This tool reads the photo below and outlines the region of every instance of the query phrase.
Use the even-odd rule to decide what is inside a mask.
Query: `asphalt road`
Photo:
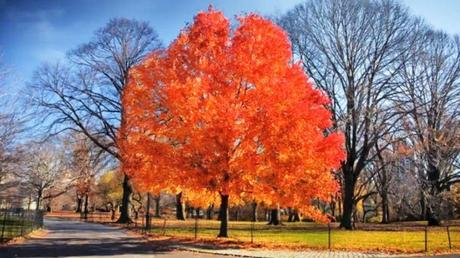
[[[0,258],[19,257],[77,257],[88,258],[92,257],[143,258],[148,258],[199,257],[209,258],[220,257],[230,257],[228,256],[211,255],[175,250],[162,242],[148,243],[145,239],[127,233],[125,230],[114,227],[76,221],[57,219],[45,219],[45,226],[48,232],[45,236],[30,239],[23,242],[0,248]]]

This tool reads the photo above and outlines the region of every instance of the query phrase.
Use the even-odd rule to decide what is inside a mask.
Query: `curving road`
[[[199,257],[209,258],[220,257],[229,257],[227,256],[211,255],[175,250],[166,243],[158,242],[152,243],[148,243],[145,239],[129,234],[124,230],[119,228],[97,224],[61,219],[45,219],[45,226],[48,232],[45,236],[30,239],[24,242],[4,247],[0,247],[0,258],[19,257],[77,257],[86,258],[95,257],[140,258],[148,258]]]

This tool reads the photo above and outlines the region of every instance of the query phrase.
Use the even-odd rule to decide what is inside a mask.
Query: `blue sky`
[[[13,0],[0,0],[0,50],[2,54],[2,61],[13,71],[13,78],[10,87],[17,89],[30,79],[34,69],[43,61],[51,62],[63,58],[67,51],[91,39],[93,31],[102,26],[112,17],[125,17],[148,21],[157,32],[165,44],[169,43],[186,23],[191,21],[193,17],[198,11],[206,9],[210,3],[217,9],[223,10],[227,17],[253,11],[265,15],[272,15],[281,14],[303,0],[230,0],[224,1],[196,0],[192,1],[180,0],[175,1],[159,0],[139,0],[135,1],[107,0],[94,1],[90,0],[39,0],[35,1]],[[402,0],[410,9],[412,13],[422,17],[436,28],[452,33],[460,34],[460,23],[457,18],[460,11],[460,0]]]

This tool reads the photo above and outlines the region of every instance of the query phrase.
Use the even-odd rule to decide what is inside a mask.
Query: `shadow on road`
[[[168,241],[161,241],[149,242],[142,238],[137,236],[130,236],[126,231],[119,228],[90,223],[84,223],[76,221],[57,219],[52,218],[45,221],[45,225],[48,232],[47,236],[28,239],[25,243],[12,244],[8,246],[0,247],[0,258],[19,257],[81,257],[92,256],[103,257],[107,256],[116,257],[154,257],[180,257],[180,253],[173,253],[174,250]],[[171,254],[164,256],[160,254]]]

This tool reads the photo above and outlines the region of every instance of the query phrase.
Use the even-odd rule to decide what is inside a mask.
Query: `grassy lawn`
[[[30,232],[34,229],[34,222],[26,220],[24,220],[24,221],[19,218],[15,217],[7,217],[5,221],[3,217],[1,218],[0,219],[0,241],[1,241],[3,237],[3,242],[5,242],[13,238],[26,234]]]
[[[378,226],[364,230],[347,231],[338,229],[336,224],[332,226],[331,237],[331,245],[332,249],[355,250],[365,250],[395,252],[424,252],[424,245],[425,234],[424,227],[417,224],[409,225],[400,224],[396,226]],[[254,224],[253,239],[255,244],[295,248],[305,248],[328,249],[328,234],[327,225],[320,225],[306,222],[292,223],[286,223],[282,226],[269,226],[264,222],[258,222]],[[172,236],[194,238],[195,221],[192,219],[187,221],[165,220],[153,220],[153,228],[151,233]],[[446,227],[428,228],[428,252],[445,252],[449,251],[448,237]],[[249,243],[251,239],[251,222],[229,222],[229,233],[230,239]],[[219,221],[199,220],[198,225],[198,239],[215,239],[218,233]],[[451,226],[450,231],[452,250],[460,250],[460,226]]]

